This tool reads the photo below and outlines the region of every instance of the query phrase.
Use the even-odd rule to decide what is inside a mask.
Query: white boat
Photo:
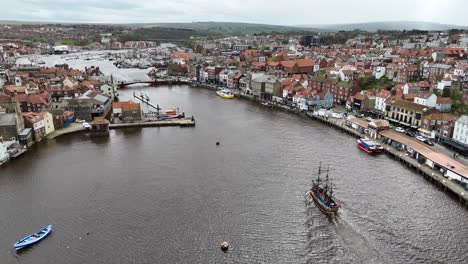
[[[219,96],[226,99],[230,99],[234,98],[234,93],[231,91],[227,89],[221,89],[223,90],[219,90],[216,92],[218,96]]]

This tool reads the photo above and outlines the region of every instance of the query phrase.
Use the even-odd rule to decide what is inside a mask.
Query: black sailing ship
[[[312,181],[312,188],[306,193],[307,199],[312,199],[319,209],[326,214],[337,213],[341,205],[334,200],[333,195],[333,185],[329,178],[329,169],[322,171],[321,164],[319,165],[317,179]],[[326,176],[325,181],[322,181],[320,175],[326,171]]]

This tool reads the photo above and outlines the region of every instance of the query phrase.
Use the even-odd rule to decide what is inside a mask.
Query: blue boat
[[[41,230],[20,240],[14,244],[15,249],[18,250],[22,249],[33,244],[38,242],[47,236],[52,230],[52,225],[48,225]]]

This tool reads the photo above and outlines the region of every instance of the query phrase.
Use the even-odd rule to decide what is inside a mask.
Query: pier
[[[195,120],[191,118],[179,118],[175,119],[157,120],[151,121],[151,120],[139,122],[127,123],[110,124],[109,127],[111,129],[127,128],[138,127],[159,127],[174,126],[187,127],[191,127],[195,126]]]
[[[466,206],[468,206],[468,193],[463,187],[455,182],[450,178],[445,176],[439,171],[433,169],[423,164],[419,163],[417,159],[407,156],[404,151],[398,150],[387,144],[381,143],[384,148],[386,154],[405,165],[409,168],[423,176],[426,179],[432,182],[445,191],[450,191],[452,194],[456,195],[460,202]],[[307,112],[306,116],[336,128],[356,138],[366,137],[368,136],[346,126],[344,120],[319,116],[316,116]]]

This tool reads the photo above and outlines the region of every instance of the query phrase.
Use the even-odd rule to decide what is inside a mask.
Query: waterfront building
[[[434,170],[439,171],[445,176],[464,185],[468,184],[468,171],[467,167],[455,160],[450,158],[447,156],[431,149],[425,146],[424,144],[395,131],[388,130],[380,132],[381,139],[384,143],[388,144],[397,149],[405,150],[411,157],[416,159],[420,164],[424,164]]]
[[[401,99],[391,97],[386,102],[386,116],[390,122],[404,126],[410,128],[416,129],[420,127],[424,113],[428,110],[427,107],[411,102]]]
[[[368,129],[367,134],[371,137],[376,139],[379,137],[379,133],[382,131],[390,129],[390,125],[388,121],[387,120],[379,119],[375,119],[368,123]]]
[[[109,121],[106,119],[102,117],[94,117],[93,121],[91,123],[91,135],[92,137],[103,136],[108,136],[109,134]]]
[[[376,110],[383,113],[385,112],[386,104],[386,100],[390,98],[391,96],[391,92],[385,89],[382,89],[376,94],[375,99],[376,97],[375,105],[376,106],[374,106]]]
[[[45,129],[45,135],[47,135],[55,131],[54,123],[54,119],[52,114],[50,112],[46,112],[40,112],[39,115],[41,115],[43,117]]]
[[[298,104],[300,109],[306,111],[310,111],[313,109],[323,109],[321,108],[329,109],[333,107],[333,94],[328,90],[329,89],[320,91],[321,90],[312,90],[314,89],[310,87],[304,91],[303,94],[302,98],[300,98]]]
[[[33,137],[33,130],[30,128],[24,128],[18,136],[19,141],[21,145],[22,146],[29,147],[34,144]]]
[[[84,119],[82,120],[90,121],[94,119],[94,117],[106,117],[110,115],[112,104],[112,100],[108,97],[97,92],[92,90],[89,90],[79,97],[74,99],[67,100],[65,108],[70,111],[74,113],[75,118]]]
[[[15,140],[18,139],[18,135],[24,128],[24,121],[21,115],[20,111],[15,110],[19,108],[16,103],[0,103],[0,136],[7,140],[14,138]],[[8,107],[12,106],[13,108]]]
[[[239,89],[240,89],[242,94],[251,94],[250,81],[250,76],[244,76],[239,79]]]
[[[258,98],[264,100],[271,100],[273,96],[281,96],[281,84],[276,77],[267,75],[261,75],[259,76],[254,78],[251,82],[251,87],[253,95]]]
[[[435,131],[435,135],[436,137],[444,140],[451,139],[453,135],[453,131],[457,117],[453,115],[448,113],[443,113],[433,112],[425,115],[423,117],[421,128],[427,131]]]
[[[363,134],[367,134],[369,125],[369,122],[366,120],[358,118],[352,117],[350,116],[346,121],[346,126],[355,130]]]
[[[467,115],[463,115],[456,120],[453,135],[453,140],[466,146],[468,146],[468,117]]]
[[[136,103],[130,100],[126,102],[114,102],[112,105],[113,112],[113,116],[119,118],[121,121],[126,122],[131,122],[140,121],[141,119],[141,108],[139,103]]]
[[[373,110],[375,107],[376,98],[373,94],[371,90],[366,90],[368,91],[362,91],[351,97],[352,107],[352,109],[355,109],[360,111],[364,111]]]
[[[33,137],[36,142],[41,141],[42,139],[46,134],[46,127],[44,117],[45,116],[35,112],[25,112],[27,113],[22,113],[22,115],[24,119],[25,127],[30,128],[32,129]]]

